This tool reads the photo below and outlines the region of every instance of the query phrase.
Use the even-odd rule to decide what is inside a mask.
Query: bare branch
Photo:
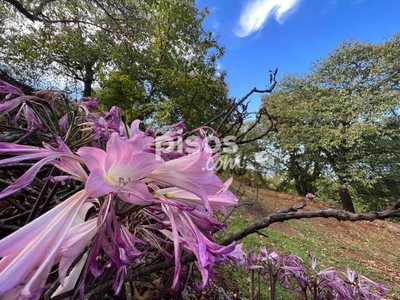
[[[249,143],[256,141],[261,139],[271,132],[277,130],[276,128],[278,120],[278,117],[273,116],[268,113],[263,107],[258,114],[256,121],[244,132],[236,139],[236,143],[237,145]],[[247,139],[245,139],[248,134],[259,124],[263,115],[267,116],[268,119],[270,123],[268,129],[263,132],[255,137]]]
[[[28,211],[21,213],[5,219],[0,219],[0,226],[4,225],[3,224],[11,221],[21,219],[19,218],[24,217],[28,215],[29,213],[29,211]],[[16,228],[17,229],[19,229],[18,225]]]
[[[262,90],[258,89],[255,87],[251,90],[242,98],[235,104],[231,107],[229,111],[227,112],[217,128],[216,131],[219,132],[224,124],[227,120],[228,118],[234,111],[236,109],[248,99],[252,94],[257,93],[262,93],[260,94],[268,93],[272,92],[275,87],[277,83],[276,80],[268,89]]]
[[[37,21],[45,23],[79,23],[88,25],[96,27],[112,34],[112,31],[98,24],[85,20],[80,19],[76,17],[69,19],[52,19],[44,14],[43,11],[44,7],[48,4],[56,0],[47,0],[42,2],[37,8],[34,13],[30,12],[22,3],[16,0],[3,0],[12,5],[22,14],[28,19],[33,22]]]
[[[236,126],[238,126],[237,131],[240,130],[241,126],[243,125],[243,121],[249,113],[247,111],[247,107],[248,103],[245,104],[245,102],[249,97],[255,93],[260,93],[262,94],[267,93],[271,93],[274,89],[277,83],[276,79],[277,69],[273,72],[271,72],[270,81],[270,87],[266,89],[262,90],[258,89],[255,87],[251,90],[243,97],[240,100],[236,101],[232,99],[231,105],[227,110],[216,116],[207,122],[202,125],[202,127],[206,127],[211,125],[214,122],[222,118],[217,127],[216,132],[220,133],[221,136],[223,136],[232,130]],[[221,135],[222,128],[235,113],[236,112],[238,116],[234,116],[234,121],[230,123],[228,128]],[[242,108],[242,110],[239,109]]]
[[[4,1],[9,3],[14,6],[17,10],[25,16],[25,17],[34,22],[35,21],[41,21],[41,17],[40,19],[38,16],[31,13],[18,1],[14,0],[4,0]]]
[[[19,229],[21,227],[15,226],[17,225],[12,225],[0,224],[0,229],[3,231],[8,231],[13,232]]]

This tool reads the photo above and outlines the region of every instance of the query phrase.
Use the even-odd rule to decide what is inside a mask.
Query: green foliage
[[[294,182],[293,180],[288,180],[287,178],[283,178],[278,175],[273,175],[275,176],[268,177],[266,180],[267,184],[266,184],[268,189],[273,190],[279,192],[283,192],[289,194],[296,195],[297,193]]]
[[[241,181],[245,181],[249,184],[254,184],[260,188],[265,188],[269,185],[265,175],[271,170],[271,164],[270,157],[263,152],[268,146],[265,140],[256,137],[261,135],[263,131],[263,127],[262,123],[255,124],[255,121],[244,121],[241,129],[232,131],[236,133],[233,137],[232,142],[240,142],[231,153],[223,154],[222,159],[226,159],[235,162],[234,167],[227,170],[233,176],[240,179]],[[241,144],[241,138],[243,134],[249,130],[249,128],[253,128],[246,134],[245,140],[254,140],[251,142]]]
[[[83,95],[90,95],[92,85],[96,79],[96,73],[107,65],[109,61],[114,42],[108,31],[110,26],[101,29],[91,24],[100,24],[106,21],[100,9],[78,1],[53,1],[51,5],[46,8],[46,12],[60,19],[68,19],[72,14],[77,22],[34,23],[25,19],[19,14],[11,9],[3,29],[6,35],[6,42],[3,46],[2,60],[7,64],[14,74],[25,81],[37,85],[46,84],[50,82],[60,88],[64,85],[74,85],[79,82],[84,86]],[[28,7],[33,3],[27,3]]]
[[[61,0],[47,2],[42,7],[35,1],[29,2],[21,1],[27,10],[36,13],[39,9],[47,18],[61,20],[57,22],[32,23],[11,8],[9,15],[4,17],[5,22],[0,24],[1,30],[5,32],[1,59],[18,77],[36,84],[46,81],[54,82],[60,88],[64,85],[81,88],[84,95],[90,95],[94,84],[99,81],[100,87],[95,93],[101,96],[101,104],[107,108],[116,104],[128,109],[127,113],[129,118],[137,117],[153,121],[158,125],[170,124],[184,118],[189,130],[203,124],[213,116],[226,110],[229,104],[227,95],[228,91],[225,81],[225,72],[219,70],[217,60],[224,54],[224,48],[218,45],[218,38],[203,29],[202,23],[209,11],[201,11],[195,7],[195,1],[165,0],[127,1],[87,1],[77,0],[69,1]]]
[[[145,100],[153,105],[152,110],[144,117],[151,117],[157,124],[167,124],[185,118],[186,126],[191,130],[228,108],[227,87],[225,80],[225,73],[218,70],[217,61],[224,53],[224,48],[218,45],[217,38],[202,28],[202,23],[208,12],[198,10],[195,6],[195,1],[162,1],[149,1],[150,19],[151,26],[146,33],[148,45],[143,45],[142,53],[138,55],[128,49],[124,49],[117,64],[124,74],[128,74],[146,88],[147,95]]]
[[[104,110],[108,110],[113,106],[117,106],[123,109],[127,113],[126,117],[127,121],[131,121],[142,115],[147,111],[152,110],[152,103],[146,103],[146,94],[143,86],[141,86],[128,75],[117,72],[111,72],[107,78],[100,77],[102,87],[94,91],[96,95],[101,101],[101,108]]]
[[[399,127],[398,116],[400,100],[399,86],[400,76],[395,58],[400,56],[400,34],[381,44],[360,43],[354,40],[340,44],[328,57],[314,64],[311,74],[300,76],[288,76],[282,80],[278,90],[272,96],[264,98],[264,104],[270,113],[280,117],[278,132],[273,138],[274,145],[281,152],[278,161],[288,177],[310,185],[308,189],[312,192],[316,188],[316,182],[320,175],[329,176],[333,182],[345,209],[354,210],[352,200],[356,200],[359,206],[375,209],[383,207],[388,196],[399,197],[398,180],[398,165],[400,154],[397,146],[399,139]]]

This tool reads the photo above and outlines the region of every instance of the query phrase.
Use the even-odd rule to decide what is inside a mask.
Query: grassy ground
[[[246,249],[257,248],[264,244],[269,250],[273,249],[282,254],[295,254],[301,257],[306,261],[308,252],[314,254],[317,258],[322,268],[333,266],[345,270],[346,265],[378,282],[385,284],[391,290],[386,299],[400,299],[400,225],[393,223],[378,220],[373,222],[362,221],[354,223],[348,222],[340,222],[334,219],[317,218],[313,219],[294,220],[283,223],[276,223],[261,232],[268,237],[256,234],[249,236],[243,241]],[[317,210],[331,208],[327,204],[317,199],[310,201],[301,197],[279,193],[267,190],[260,190],[258,200],[251,206],[243,206],[238,208],[228,220],[228,229],[225,235],[235,232],[247,225],[265,217],[270,213],[279,209],[287,208],[299,203],[307,201],[306,210]],[[228,275],[236,284],[239,292],[238,299],[249,299],[251,294],[251,280],[248,274],[240,270],[226,270],[224,274]],[[279,289],[277,299],[297,299],[297,297]],[[268,285],[262,281],[263,299],[267,299]]]

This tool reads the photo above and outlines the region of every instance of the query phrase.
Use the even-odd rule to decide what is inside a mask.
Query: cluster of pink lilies
[[[228,190],[231,180],[222,183],[210,166],[216,158],[202,136],[175,148],[170,146],[181,140],[184,123],[180,123],[157,130],[149,128],[145,132],[139,129],[140,121],[134,121],[129,127],[119,119],[117,107],[104,114],[92,112],[97,107],[96,98],[84,98],[67,113],[57,120],[58,136],[54,135],[51,143],[43,143],[43,147],[0,142],[0,166],[19,163],[23,161],[35,162],[27,171],[0,193],[0,199],[6,199],[31,184],[44,166],[51,165],[60,171],[55,175],[44,179],[53,182],[82,182],[82,188],[29,223],[0,241],[0,299],[38,299],[47,288],[49,273],[58,272],[59,285],[51,297],[73,290],[79,290],[82,296],[85,291],[85,280],[96,278],[112,273],[114,294],[120,293],[126,275],[134,268],[144,263],[155,249],[167,259],[175,261],[175,271],[171,289],[176,291],[182,288],[182,254],[189,253],[196,255],[195,264],[200,272],[202,280],[197,284],[200,289],[208,285],[216,263],[228,260],[240,262],[244,259],[240,244],[233,243],[227,246],[220,246],[213,240],[212,233],[224,227],[214,216],[215,210],[225,212],[225,208],[237,204],[237,198]],[[0,81],[0,93],[6,95],[0,106],[0,115],[15,113],[19,121],[14,124],[25,124],[27,130],[46,130],[46,119],[36,113],[35,105],[41,105],[52,92],[28,96],[15,87]],[[84,132],[85,143],[71,142],[74,130]]]

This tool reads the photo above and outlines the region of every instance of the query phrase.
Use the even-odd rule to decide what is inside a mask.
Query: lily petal
[[[0,241],[0,251],[2,258],[0,261],[0,294],[11,290],[20,284],[25,285],[21,293],[27,297],[33,294],[38,290],[38,286],[42,286],[50,271],[61,245],[82,205],[88,198],[86,191],[82,190],[73,195],[62,203],[27,225],[4,239]]]

